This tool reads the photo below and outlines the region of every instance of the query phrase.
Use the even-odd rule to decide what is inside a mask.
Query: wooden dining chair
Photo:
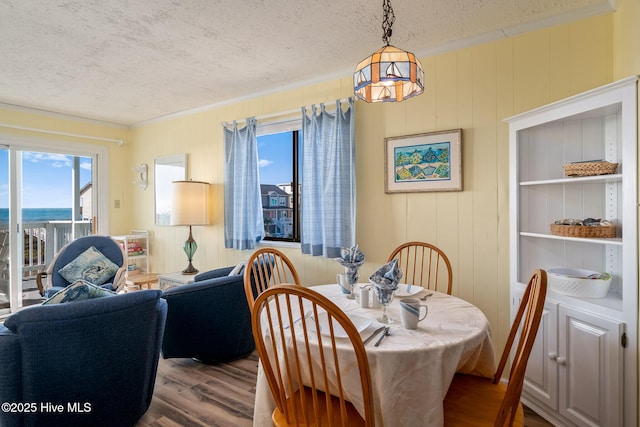
[[[529,281],[510,331],[503,353],[493,380],[473,375],[456,374],[444,400],[444,408],[445,426],[516,426],[523,426],[524,422],[523,408],[520,400],[527,362],[533,346],[541,319],[547,290],[547,276],[545,270],[536,270]],[[510,355],[512,359],[509,381],[506,385],[500,382],[503,371]],[[515,352],[511,354],[511,348],[520,329],[520,337]]]
[[[284,283],[292,283],[300,285],[299,277],[293,264],[285,254],[274,248],[263,248],[254,252],[248,260],[246,264],[244,275],[244,284],[246,297],[250,308],[251,309],[257,296],[265,290],[274,285]]]
[[[267,381],[276,404],[272,417],[275,426],[374,426],[374,419],[372,389],[368,361],[364,345],[356,328],[344,312],[327,298],[309,288],[288,284],[280,284],[267,289],[258,296],[252,311],[252,327],[257,349]],[[348,383],[359,386],[358,394],[364,406],[362,417],[349,400],[349,392],[356,392],[344,388],[347,372],[350,376],[358,374],[359,378],[350,377]],[[339,325],[348,337],[336,338],[335,333]]]
[[[399,246],[392,252],[387,261],[398,260],[398,266],[403,274],[402,282],[422,287],[426,289],[434,290],[451,294],[452,288],[452,269],[449,259],[443,251],[434,245],[425,242],[412,241],[403,244]]]

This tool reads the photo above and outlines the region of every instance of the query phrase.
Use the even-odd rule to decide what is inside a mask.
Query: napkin
[[[357,283],[359,276],[358,270],[365,260],[365,256],[359,249],[357,244],[351,248],[341,247],[341,256],[333,259],[335,260],[345,267],[345,271],[348,283],[353,284]]]
[[[359,249],[357,244],[351,248],[341,247],[341,256],[333,259],[342,265],[349,268],[361,266],[365,260],[365,256]]]
[[[403,275],[398,266],[398,261],[399,260],[395,259],[382,266],[371,275],[369,279],[373,284],[380,288],[395,289],[397,288],[397,285]]]

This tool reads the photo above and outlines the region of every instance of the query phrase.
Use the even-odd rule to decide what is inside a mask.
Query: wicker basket
[[[583,176],[606,175],[615,173],[618,163],[612,163],[605,161],[593,161],[589,162],[577,162],[564,165],[563,167],[565,175],[570,176]]]
[[[606,296],[610,287],[611,279],[611,275],[605,275],[606,279],[590,279],[586,277],[593,275],[598,276],[598,272],[587,270],[559,268],[552,268],[547,270],[549,287],[555,292],[576,297],[591,298],[602,298]]]
[[[616,225],[585,226],[550,224],[551,230],[551,234],[560,236],[586,238],[611,238],[616,237]]]

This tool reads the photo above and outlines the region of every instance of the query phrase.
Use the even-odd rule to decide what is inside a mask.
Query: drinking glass
[[[347,274],[337,274],[336,276],[338,283],[347,295],[346,299],[356,299],[355,291],[357,283],[357,279],[352,282]]]
[[[397,286],[393,287],[381,287],[374,284],[378,300],[382,306],[382,316],[376,319],[382,323],[394,323],[395,320],[388,316],[388,307],[393,299],[395,290],[397,289]]]

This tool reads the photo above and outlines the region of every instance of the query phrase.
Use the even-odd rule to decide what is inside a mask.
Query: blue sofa
[[[25,426],[97,426],[122,427],[134,425],[146,411],[151,403],[167,310],[166,302],[161,299],[161,290],[145,290],[138,292],[60,304],[31,306],[8,317],[0,328],[0,402],[5,405],[0,412],[0,425],[4,427]]]
[[[195,276],[193,283],[169,289],[163,292],[163,298],[168,302],[168,312],[162,348],[163,358],[192,358],[207,363],[219,363],[245,357],[255,349],[251,325],[251,317],[244,291],[243,275],[227,276],[234,267],[227,267],[206,272]]]

